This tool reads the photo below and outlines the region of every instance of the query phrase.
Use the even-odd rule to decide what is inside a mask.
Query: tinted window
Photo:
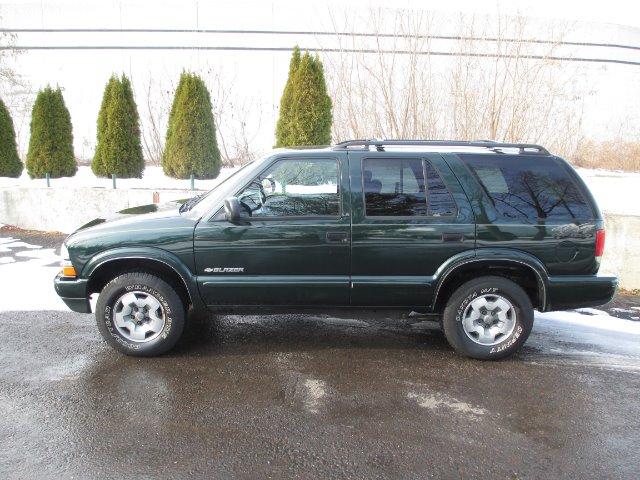
[[[566,171],[550,157],[521,156],[459,155],[485,189],[500,214],[509,218],[558,219],[591,218],[593,213]]]
[[[252,181],[238,196],[241,203],[243,216],[261,217],[290,216],[338,216],[340,209],[340,200],[338,186],[338,160],[325,159],[307,160],[280,160]]]
[[[363,184],[365,199],[366,216],[407,216],[428,215],[425,191],[425,186],[422,159],[368,159],[364,161]]]
[[[421,159],[368,159],[364,161],[363,183],[366,216],[455,216],[457,212],[456,206],[448,189],[440,176],[429,162]]]
[[[429,161],[425,161],[425,168],[427,180],[428,203],[430,216],[455,216],[457,213],[457,209],[450,193],[442,179],[435,169]]]

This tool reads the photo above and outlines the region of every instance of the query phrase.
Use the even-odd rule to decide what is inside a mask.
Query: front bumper
[[[614,297],[618,284],[618,278],[614,276],[602,275],[594,275],[592,276],[553,276],[548,278],[546,289],[546,301],[543,311],[564,310],[578,308],[594,307],[608,303]]]
[[[63,277],[61,272],[54,278],[54,287],[57,293],[69,308],[73,311],[81,313],[91,313],[91,308],[87,293],[87,289],[88,279],[82,279]]]

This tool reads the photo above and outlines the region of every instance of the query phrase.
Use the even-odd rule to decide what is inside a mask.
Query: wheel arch
[[[497,250],[490,252],[483,252],[483,254],[470,259],[468,258],[441,269],[436,288],[431,309],[435,312],[442,312],[448,300],[453,292],[466,281],[483,276],[499,276],[510,280],[522,287],[529,297],[534,308],[544,309],[547,301],[546,283],[547,273],[542,263],[534,257],[520,252],[516,255]]]
[[[184,303],[186,309],[190,305],[199,306],[199,298],[195,285],[195,281],[186,267],[164,251],[160,254],[154,250],[153,252],[132,251],[128,252],[119,251],[101,255],[99,258],[95,258],[85,266],[83,273],[88,279],[87,294],[99,293],[110,280],[125,273],[140,272],[154,274],[168,283],[174,288]]]

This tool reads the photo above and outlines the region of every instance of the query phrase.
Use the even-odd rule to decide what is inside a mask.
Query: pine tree
[[[315,145],[325,145],[331,143],[332,103],[327,91],[322,64],[317,56],[313,57],[307,51],[301,58],[297,45],[291,59],[288,79],[281,100],[281,106],[279,118],[276,130],[276,147]]]
[[[10,114],[3,101],[0,98],[0,177],[12,177],[16,178],[20,176],[24,167],[18,155],[17,150],[14,126]]]
[[[276,147],[282,147],[292,145],[290,142],[292,137],[291,119],[293,114],[292,109],[296,77],[296,74],[300,65],[301,57],[299,48],[296,44],[290,62],[288,77],[283,92],[280,103],[280,111],[276,129]]]
[[[52,178],[71,176],[75,175],[77,167],[73,151],[73,135],[70,115],[59,87],[55,91],[48,86],[38,93],[32,112],[29,148],[26,159],[26,167],[31,178],[44,178],[48,172]]]
[[[199,179],[205,179],[216,178],[220,172],[221,164],[220,152],[217,143],[210,95],[203,80],[195,74],[183,72],[178,85],[169,117],[165,146],[161,163],[166,175],[176,178],[189,178],[192,174]]]
[[[105,88],[102,104],[98,115],[97,126],[97,142],[95,154],[92,163],[92,170],[98,176],[109,177],[113,174],[120,178],[140,178],[145,167],[141,145],[141,138],[138,113],[129,79],[124,74],[119,80],[114,74],[109,80]]]

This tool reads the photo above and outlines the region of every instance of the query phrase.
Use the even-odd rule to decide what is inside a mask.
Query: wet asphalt
[[[596,330],[575,334],[574,327],[558,322],[538,321],[527,344],[515,357],[495,363],[464,359],[450,349],[436,323],[424,318],[364,314],[342,318],[326,315],[234,316],[192,316],[183,339],[172,354],[158,358],[136,359],[115,352],[102,342],[91,315],[54,312],[0,312],[0,478],[242,478],[351,478],[606,479],[636,479],[640,474],[640,336]]]
[[[638,479],[640,475],[640,335],[540,318],[524,348],[513,358],[497,362],[472,361],[453,353],[433,318],[366,313],[262,316],[191,316],[183,339],[169,356],[141,359],[116,354],[100,338],[93,316],[60,311],[0,312],[0,479],[91,479],[262,478],[557,479]],[[0,233],[55,249],[65,236],[2,228]],[[640,298],[622,295],[606,308],[611,314],[636,319]]]

